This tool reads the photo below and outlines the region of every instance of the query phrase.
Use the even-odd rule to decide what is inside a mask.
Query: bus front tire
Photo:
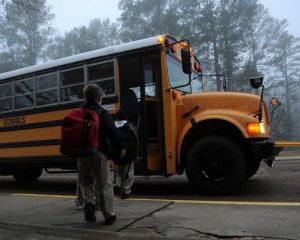
[[[33,182],[35,181],[41,176],[43,168],[23,168],[25,169],[20,169],[14,170],[12,174],[14,178],[17,182]]]
[[[260,161],[255,160],[255,161],[250,162],[249,160],[248,167],[246,177],[246,179],[248,179],[254,176],[259,169],[260,165]]]
[[[236,189],[242,184],[244,183],[246,177],[247,169],[245,154],[241,147],[231,139],[221,135],[212,135],[199,140],[192,146],[188,154],[186,165],[186,174],[189,181],[200,190],[203,192],[213,194],[226,194],[230,193]]]

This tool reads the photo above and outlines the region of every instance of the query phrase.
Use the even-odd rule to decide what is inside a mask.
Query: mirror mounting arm
[[[259,110],[259,122],[263,121],[262,120],[262,107],[263,97],[264,89],[264,85],[262,85],[261,98],[260,97]]]
[[[253,77],[249,78],[249,80],[251,85],[254,89],[258,89],[258,88],[262,87],[261,96],[260,95],[259,111],[259,120],[261,123],[262,119],[262,106],[263,98],[264,88],[263,81],[264,77]]]

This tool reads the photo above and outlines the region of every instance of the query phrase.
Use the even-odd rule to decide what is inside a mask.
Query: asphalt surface
[[[140,199],[122,200],[116,200],[116,211],[119,217],[117,223],[112,226],[106,226],[100,212],[97,213],[97,223],[85,223],[82,211],[74,210],[72,197],[64,196],[31,195],[23,194],[1,194],[1,200],[4,204],[1,208],[0,227],[1,239],[44,239],[42,235],[57,237],[64,239],[85,239],[91,235],[98,239],[157,239],[163,237],[174,239],[216,239],[220,238],[281,239],[299,239],[300,234],[299,223],[300,204],[260,202],[261,203],[213,201],[215,202],[195,201],[144,200]],[[9,237],[5,238],[8,233]],[[41,238],[37,237],[42,234]]]
[[[0,239],[34,239],[38,240],[45,239],[63,240],[72,239],[203,239],[281,239],[296,240],[300,239],[300,202],[295,198],[278,198],[274,197],[274,201],[262,198],[248,200],[237,197],[220,198],[216,197],[212,199],[203,197],[195,199],[174,195],[173,199],[163,197],[162,192],[154,198],[143,198],[143,194],[127,200],[116,199],[116,212],[119,218],[114,226],[106,226],[101,213],[97,211],[97,223],[85,223],[82,211],[75,210],[74,205],[75,194],[69,195],[57,194],[27,193],[5,192],[1,191],[0,197],[1,201],[0,210]],[[284,165],[281,169],[286,167],[286,171],[283,175],[291,175],[295,179],[299,179],[300,173],[292,170]],[[299,194],[299,181],[294,183],[292,190],[295,194]],[[257,178],[261,178],[269,173],[263,168]],[[264,189],[257,189],[258,192],[268,191],[266,184]]]

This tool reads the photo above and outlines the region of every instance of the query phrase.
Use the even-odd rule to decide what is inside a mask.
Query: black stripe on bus
[[[60,139],[48,139],[50,140],[46,140],[28,141],[17,142],[1,143],[0,145],[0,149],[3,148],[12,148],[25,147],[29,147],[44,146],[59,145],[60,143]]]
[[[61,126],[63,122],[63,120],[56,120],[52,121],[36,123],[32,123],[28,124],[18,125],[3,127],[0,128],[0,132],[11,131],[21,130],[32,129],[42,128],[49,127],[57,126]]]
[[[64,164],[66,166],[64,167],[71,166],[75,166],[76,168],[76,160],[68,156],[58,155],[51,155],[47,156],[36,156],[16,157],[0,157],[0,166],[3,166],[9,164],[8,166],[11,167],[16,167],[16,165],[11,166],[11,163],[16,164],[26,164],[26,166],[30,166],[28,165],[33,164],[35,165],[31,165],[36,167],[35,163],[36,164],[39,164],[51,166],[63,167]]]
[[[79,107],[82,103],[82,100],[81,102],[69,103],[51,106],[49,106],[38,108],[29,109],[22,111],[12,112],[4,113],[0,114],[0,118],[4,118],[20,116],[26,115],[33,114],[48,112],[62,110],[75,108]],[[116,103],[118,102],[118,97],[116,96],[112,96],[114,97],[103,98],[102,103],[102,105]]]

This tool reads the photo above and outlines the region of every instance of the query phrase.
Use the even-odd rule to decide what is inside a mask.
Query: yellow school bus
[[[75,169],[76,165],[74,159],[61,155],[59,150],[62,119],[72,110],[79,107],[83,100],[83,87],[90,83],[97,83],[105,90],[105,96],[102,104],[113,115],[121,108],[127,111],[129,118],[137,127],[140,140],[140,158],[135,167],[135,175],[162,175],[167,177],[176,174],[186,174],[190,182],[204,191],[227,193],[242,185],[247,179],[255,174],[262,160],[272,161],[275,154],[274,143],[270,142],[270,125],[267,107],[261,96],[243,93],[225,92],[194,92],[193,83],[198,81],[202,74],[200,63],[194,55],[188,40],[178,40],[166,34],[89,52],[1,74],[0,83],[0,175],[13,175],[18,181],[35,180],[40,176],[43,169]],[[253,79],[255,87],[261,85],[260,79]]]

